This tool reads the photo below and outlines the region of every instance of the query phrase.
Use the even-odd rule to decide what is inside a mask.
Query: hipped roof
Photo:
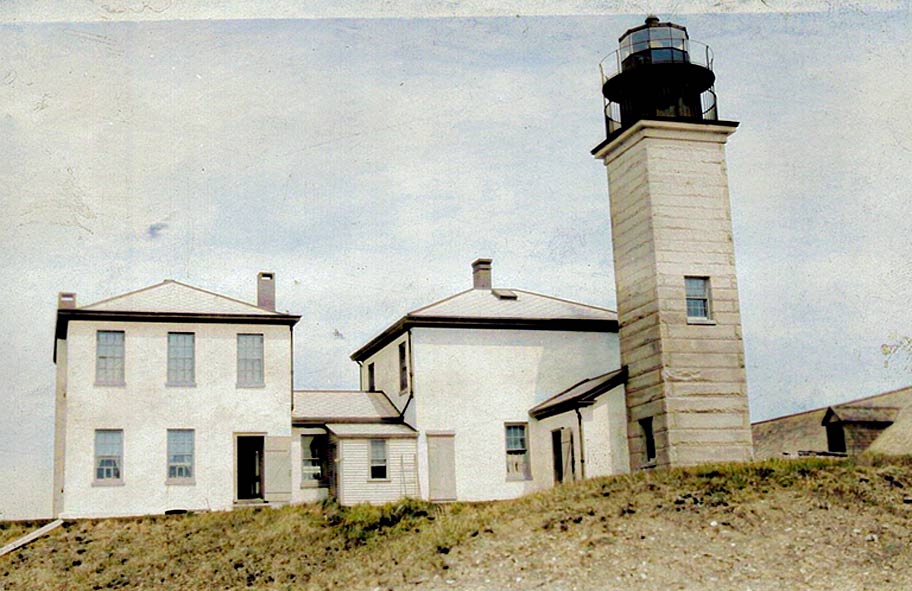
[[[581,330],[597,332],[617,332],[618,327],[616,311],[519,289],[496,288],[492,289],[469,289],[408,313],[350,356],[354,361],[362,361],[402,333],[412,327],[493,328],[551,330]],[[516,297],[499,297],[498,292],[511,292]]]

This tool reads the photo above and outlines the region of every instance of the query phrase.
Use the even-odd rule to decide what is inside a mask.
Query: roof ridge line
[[[411,311],[407,312],[403,318],[419,313],[427,309],[451,300],[455,298],[470,292],[475,291],[475,288],[470,288],[444,298],[427,305],[421,307]]]

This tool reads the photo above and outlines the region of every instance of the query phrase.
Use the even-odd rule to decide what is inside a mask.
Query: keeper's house
[[[255,502],[287,502],[292,498],[291,462],[292,330],[300,317],[275,311],[274,274],[260,273],[256,306],[169,280],[153,286],[78,308],[73,293],[59,295],[55,350],[57,370],[54,479],[54,514],[58,516],[109,516],[159,513],[171,510],[229,509],[239,504]]]

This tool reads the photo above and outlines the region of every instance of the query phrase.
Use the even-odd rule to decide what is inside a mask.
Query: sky
[[[815,4],[816,12],[739,11],[750,3],[728,3],[726,12],[681,12],[679,3],[590,4],[554,3],[549,17],[539,2],[488,10],[439,12],[412,19],[387,13],[336,19],[327,8],[313,19],[289,9],[273,19],[244,18],[169,20],[166,1],[105,3],[108,13],[38,19],[22,7],[0,13],[0,203],[0,275],[5,286],[0,350],[0,519],[41,516],[50,512],[54,390],[53,335],[58,291],[76,291],[80,306],[170,278],[253,302],[257,271],[277,273],[277,307],[303,316],[295,331],[295,387],[358,388],[357,368],[348,355],[406,312],[472,286],[470,263],[479,256],[494,258],[494,287],[518,287],[614,309],[615,305],[607,183],[604,166],[588,152],[604,138],[598,62],[617,47],[617,38],[651,11],[688,27],[691,37],[714,48],[720,117],[742,123],[726,147],[752,421],[884,392],[912,383],[909,358],[882,349],[911,335],[912,242],[908,238],[912,209],[912,112],[907,77],[912,68],[909,7],[886,11],[871,3]]]

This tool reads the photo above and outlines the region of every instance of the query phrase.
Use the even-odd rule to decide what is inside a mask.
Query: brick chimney
[[[272,272],[261,272],[258,274],[257,289],[257,306],[263,308],[273,311],[275,310],[275,274]]]
[[[68,292],[58,292],[58,309],[72,309],[76,308],[76,293]]]
[[[492,285],[492,259],[483,258],[479,258],[472,263],[473,275],[473,289],[491,289]]]

